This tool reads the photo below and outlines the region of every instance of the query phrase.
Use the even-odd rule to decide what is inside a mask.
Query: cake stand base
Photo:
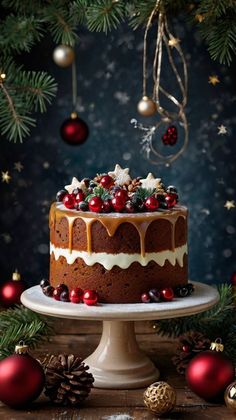
[[[165,302],[145,304],[141,303],[133,304],[99,304],[95,306],[89,306],[82,304],[77,305],[70,303],[59,302],[51,298],[46,297],[42,292],[40,286],[35,286],[23,292],[21,296],[21,301],[25,306],[34,311],[45,315],[64,318],[76,319],[97,320],[103,321],[103,330],[101,340],[95,351],[88,357],[84,359],[95,379],[94,386],[100,388],[126,389],[146,387],[159,378],[159,371],[144,353],[140,350],[135,337],[134,325],[134,321],[174,318],[196,314],[208,309],[218,302],[219,298],[217,290],[207,285],[194,282],[195,286],[195,292],[190,296],[183,299],[179,298],[175,298],[172,302]]]
[[[160,374],[158,370],[151,361],[139,348],[135,335],[134,326],[134,322],[130,321],[103,321],[103,328],[101,340],[97,348],[84,362],[90,367],[90,371],[93,375],[95,379],[95,386],[99,388],[109,388],[122,389],[139,388],[144,387],[157,380]]]

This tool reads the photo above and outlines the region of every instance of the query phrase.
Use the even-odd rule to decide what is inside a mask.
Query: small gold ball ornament
[[[143,116],[151,116],[157,113],[157,108],[156,104],[152,99],[147,96],[143,96],[141,100],[138,102],[137,109],[139,113]]]
[[[147,408],[151,411],[160,416],[170,412],[175,407],[176,401],[176,393],[174,389],[167,383],[163,381],[159,381],[152,384],[145,390],[144,395],[144,403]]]
[[[60,45],[56,47],[53,52],[53,59],[55,63],[59,66],[64,68],[70,66],[73,62],[75,58],[75,54],[73,48],[67,45]]]
[[[236,381],[234,381],[227,387],[224,394],[224,398],[226,406],[230,409],[236,414]]]

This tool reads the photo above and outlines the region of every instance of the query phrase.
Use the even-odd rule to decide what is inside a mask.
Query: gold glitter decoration
[[[236,380],[229,385],[225,391],[224,396],[224,398],[226,406],[236,414]]]
[[[167,383],[163,381],[159,381],[152,384],[145,390],[144,395],[144,403],[147,408],[151,411],[158,415],[162,415],[170,412],[175,407],[176,401],[176,393],[174,389]]]

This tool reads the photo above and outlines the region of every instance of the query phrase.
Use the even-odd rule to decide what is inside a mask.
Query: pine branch
[[[87,9],[87,25],[89,30],[94,31],[103,31],[106,33],[112,29],[116,29],[120,23],[124,20],[125,14],[125,9],[122,1],[118,2],[113,0],[99,0],[91,4]]]
[[[36,348],[40,343],[44,342],[53,331],[51,327],[47,322],[46,318],[27,309],[22,306],[18,306],[13,309],[9,309],[6,311],[0,312],[0,359],[1,359],[13,353],[16,343],[17,345],[21,339],[31,348]]]

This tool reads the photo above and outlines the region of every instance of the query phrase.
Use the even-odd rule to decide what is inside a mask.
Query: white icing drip
[[[54,253],[55,258],[57,261],[61,255],[66,258],[68,264],[73,264],[77,258],[82,258],[85,263],[89,266],[91,266],[97,263],[101,264],[107,270],[111,270],[115,265],[123,269],[127,269],[133,262],[139,262],[142,266],[146,266],[150,261],[153,261],[162,267],[165,263],[167,259],[173,266],[176,265],[176,260],[181,268],[183,265],[183,261],[184,255],[188,253],[187,244],[176,248],[174,251],[168,250],[152,253],[146,253],[144,257],[141,255],[136,253],[134,254],[120,253],[116,254],[111,254],[103,252],[97,253],[89,253],[85,251],[73,250],[70,253],[69,249],[56,247],[51,243],[50,246],[50,254]]]

